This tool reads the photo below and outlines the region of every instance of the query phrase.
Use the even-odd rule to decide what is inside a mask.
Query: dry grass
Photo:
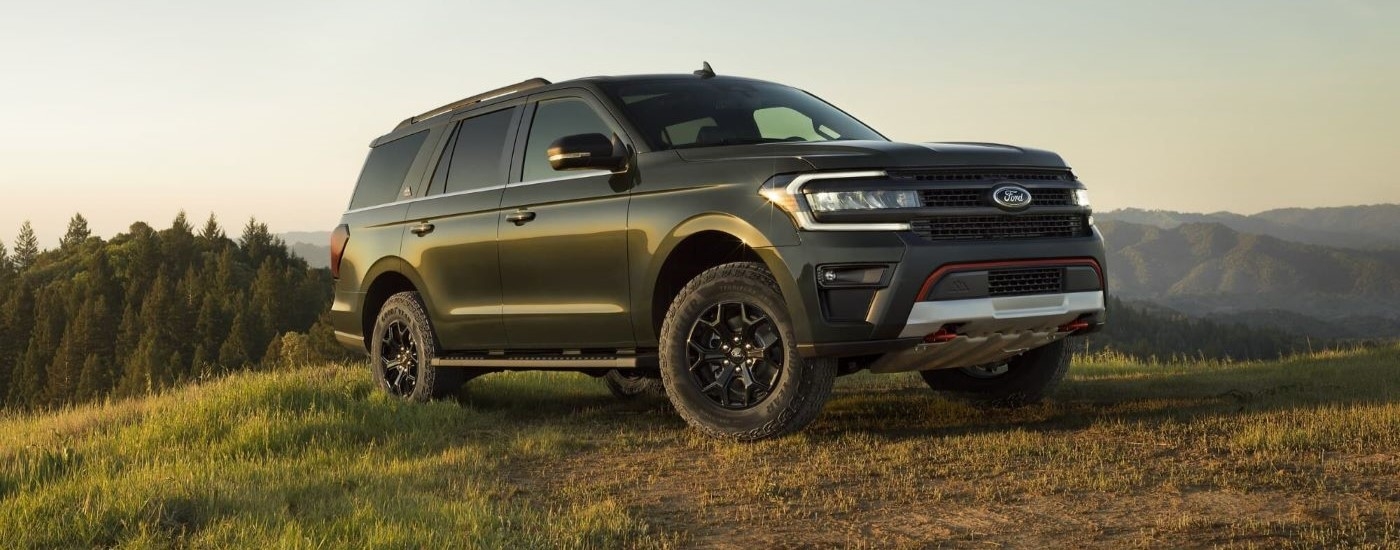
[[[359,368],[324,366],[275,375],[244,375],[154,398],[0,421],[0,546],[183,545],[369,546],[762,547],[1094,546],[1101,547],[1400,547],[1400,347],[1327,353],[1263,363],[1187,362],[1144,364],[1116,356],[1080,361],[1052,403],[1015,410],[980,410],[936,396],[912,375],[859,375],[838,380],[837,393],[818,423],[794,437],[754,444],[723,443],[694,435],[660,401],[618,403],[598,383],[580,375],[529,373],[487,376],[470,384],[462,404],[402,405],[374,393]]]

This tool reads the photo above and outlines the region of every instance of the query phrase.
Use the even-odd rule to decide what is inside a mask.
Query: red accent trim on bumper
[[[1057,258],[1055,259],[1023,260],[945,264],[934,271],[926,280],[919,292],[917,301],[924,301],[938,280],[950,273],[958,272],[986,270],[1000,268],[1061,266],[1081,266],[1086,265],[1092,267],[1098,276],[1101,291],[1104,287],[1105,283],[1101,266],[1094,258]]]

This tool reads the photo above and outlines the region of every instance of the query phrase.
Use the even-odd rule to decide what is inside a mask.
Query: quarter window
[[[428,134],[426,130],[377,146],[371,150],[356,186],[356,190],[351,201],[350,208],[354,209],[375,206],[395,201],[403,194],[405,178]]]
[[[523,181],[531,181],[557,177],[562,174],[553,170],[548,161],[546,151],[553,142],[559,138],[570,135],[596,133],[611,137],[614,131],[587,102],[576,98],[565,98],[540,102],[532,122],[524,162]]]

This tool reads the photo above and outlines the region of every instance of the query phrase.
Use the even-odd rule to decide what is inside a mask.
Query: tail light
[[[340,265],[342,257],[350,236],[348,225],[342,224],[335,228],[331,235],[330,244],[330,268],[332,277],[338,279],[340,275]]]

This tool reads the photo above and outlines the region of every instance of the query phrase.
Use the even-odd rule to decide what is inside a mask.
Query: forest
[[[158,230],[141,221],[107,241],[93,235],[81,213],[73,217],[57,249],[41,251],[29,222],[24,223],[9,250],[0,242],[0,401],[9,408],[44,408],[114,396],[143,394],[236,370],[255,368],[271,369],[295,363],[345,357],[324,317],[332,296],[329,270],[309,268],[305,261],[290,254],[282,241],[255,219],[249,219],[237,241],[230,239],[213,215],[196,231],[182,211],[167,228]]]
[[[284,368],[299,364],[352,357],[336,343],[326,315],[332,295],[329,270],[310,267],[264,224],[250,218],[237,240],[228,237],[213,214],[197,231],[182,211],[167,228],[157,230],[140,221],[108,240],[93,235],[83,215],[74,215],[57,249],[41,250],[30,224],[25,222],[9,249],[0,241],[0,404],[9,408],[46,408],[107,398],[145,394],[236,370]],[[1193,318],[1111,300],[1108,328],[1077,345],[1084,351],[1111,350],[1138,357],[1268,359],[1328,344],[1324,341],[1307,342],[1284,331]]]

